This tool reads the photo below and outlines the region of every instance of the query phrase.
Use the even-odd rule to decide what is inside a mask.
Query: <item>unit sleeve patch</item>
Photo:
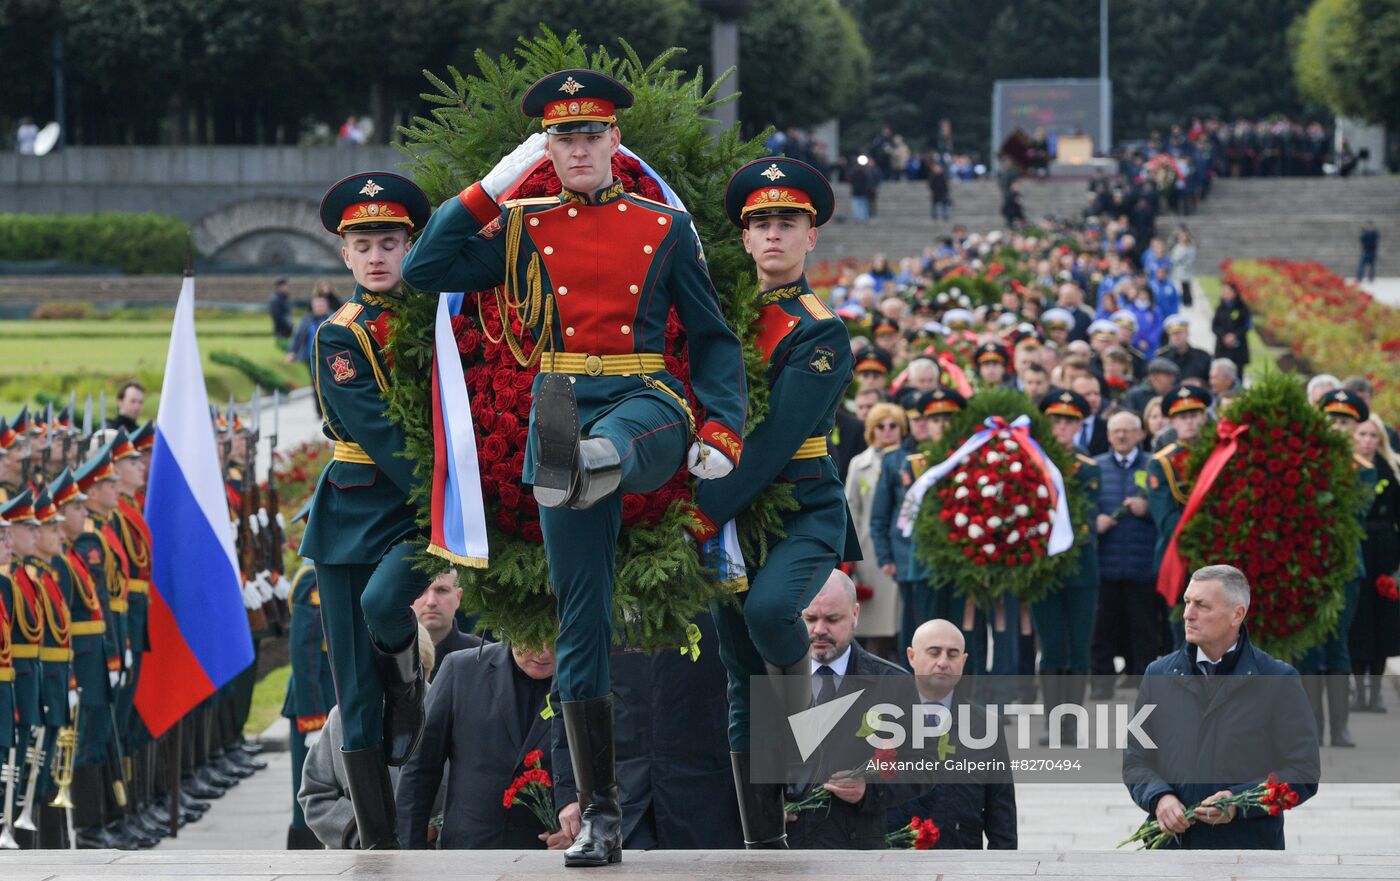
[[[814,350],[808,364],[810,371],[818,373],[826,373],[833,370],[836,362],[836,354],[834,349],[828,346],[817,346]]]
[[[337,352],[325,358],[326,363],[331,372],[333,381],[339,385],[350,381],[356,377],[357,373],[350,351],[346,349]]]

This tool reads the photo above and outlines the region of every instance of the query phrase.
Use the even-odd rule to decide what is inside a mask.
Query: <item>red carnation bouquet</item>
[[[1199,802],[1187,808],[1185,813],[1188,824],[1206,809],[1217,809],[1227,812],[1233,806],[1241,813],[1256,809],[1265,812],[1270,816],[1276,816],[1298,805],[1302,799],[1288,783],[1280,781],[1276,774],[1270,773],[1265,781],[1243,792],[1223,797],[1206,806]],[[1156,819],[1152,818],[1143,823],[1133,835],[1116,846],[1121,847],[1134,842],[1139,842],[1139,849],[1159,849],[1179,838],[1176,834],[1164,831]]]
[[[1384,599],[1391,601],[1395,601],[1400,600],[1400,589],[1397,588],[1397,582],[1395,578],[1390,575],[1382,575],[1376,578],[1375,585],[1378,594]]]
[[[525,771],[515,778],[503,794],[503,805],[508,811],[518,803],[524,804],[540,821],[548,833],[552,834],[559,831],[560,827],[554,808],[552,793],[552,781],[548,771],[542,768],[543,754],[541,750],[533,750],[524,757]]]
[[[502,319],[494,296],[476,295],[477,314],[458,315],[452,320],[453,333],[462,357],[480,454],[482,492],[497,531],[538,544],[542,542],[537,503],[521,483],[532,398],[530,390],[539,367],[522,368],[501,337]],[[677,498],[690,498],[685,469],[679,469],[672,479],[651,494],[623,496],[623,526],[654,525]],[[664,354],[666,369],[683,384],[693,411],[700,419],[700,411],[690,387],[684,332],[673,309],[668,317]],[[624,185],[626,191],[664,203],[664,194],[636,159],[618,152],[612,158],[613,177]],[[563,188],[551,163],[545,161],[505,198],[516,199],[558,195]],[[512,315],[511,328],[518,339],[529,340],[531,333]]]
[[[877,779],[887,782],[893,780],[897,772],[895,763],[897,752],[893,749],[877,748],[871,758],[861,763],[854,768],[839,775],[846,778]],[[833,794],[826,789],[824,781],[814,785],[802,799],[785,802],[784,809],[787,814],[796,815],[802,812],[829,808]],[[869,731],[867,723],[857,735],[862,737]]]
[[[886,845],[892,849],[908,849],[925,850],[935,848],[941,837],[941,832],[931,819],[921,819],[917,816],[912,816],[908,824],[886,835]]]

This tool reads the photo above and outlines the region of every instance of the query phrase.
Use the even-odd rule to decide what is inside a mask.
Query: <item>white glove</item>
[[[248,519],[248,523],[251,535],[256,536],[260,533],[260,526],[258,518],[256,514],[251,514]]]
[[[261,526],[265,528],[269,522],[269,518],[265,508],[260,508],[257,514],[257,519]]]
[[[133,666],[133,656],[132,652],[129,648],[124,650],[124,654],[123,661],[125,669],[131,669]]]
[[[277,580],[274,586],[274,594],[278,600],[287,600],[291,592],[291,587],[290,582],[284,577],[278,574]]]
[[[68,691],[67,697],[68,705],[70,713],[76,711],[79,703],[79,695],[78,690],[74,689]]]
[[[278,525],[279,529],[285,532],[285,520],[283,514],[279,511],[277,513],[275,518]]]
[[[324,729],[319,729],[306,733],[304,740],[305,746],[308,750],[312,748],[320,738]]]
[[[547,137],[542,131],[532,135],[499,162],[480,182],[482,190],[494,200],[498,200],[505,194],[511,191],[537,161],[543,156]]]
[[[116,671],[109,671],[108,675],[110,688],[115,689],[119,686],[120,674]]]
[[[689,449],[687,456],[687,466],[690,473],[700,479],[707,479],[711,480],[720,479],[730,474],[734,467],[731,461],[722,453],[710,446],[699,441],[694,441]]]
[[[270,571],[264,570],[255,577],[254,584],[257,590],[260,605],[270,600],[274,594],[273,587],[269,579]]]
[[[255,585],[251,582],[245,582],[242,591],[243,598],[246,608],[251,611],[260,608],[261,604],[261,599]]]

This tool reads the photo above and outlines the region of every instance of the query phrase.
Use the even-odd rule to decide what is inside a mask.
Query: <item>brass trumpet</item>
[[[73,777],[77,743],[78,721],[81,708],[80,703],[74,710],[72,723],[58,730],[53,751],[53,778],[58,787],[58,792],[50,803],[51,807],[62,808],[71,811],[74,807],[71,797],[71,786]]]

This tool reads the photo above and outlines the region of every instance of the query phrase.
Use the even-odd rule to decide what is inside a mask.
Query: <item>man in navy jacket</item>
[[[1185,641],[1182,648],[1150,664],[1142,681],[1137,707],[1155,706],[1141,726],[1156,748],[1148,748],[1131,735],[1123,758],[1123,778],[1134,801],[1177,838],[1171,845],[1187,849],[1284,849],[1284,815],[1271,816],[1264,809],[1200,809],[1188,820],[1187,808],[1246,791],[1274,773],[1305,801],[1316,793],[1320,772],[1318,733],[1297,670],[1252,645],[1243,622],[1249,605],[1249,585],[1243,573],[1231,565],[1214,565],[1193,572],[1185,594]]]

